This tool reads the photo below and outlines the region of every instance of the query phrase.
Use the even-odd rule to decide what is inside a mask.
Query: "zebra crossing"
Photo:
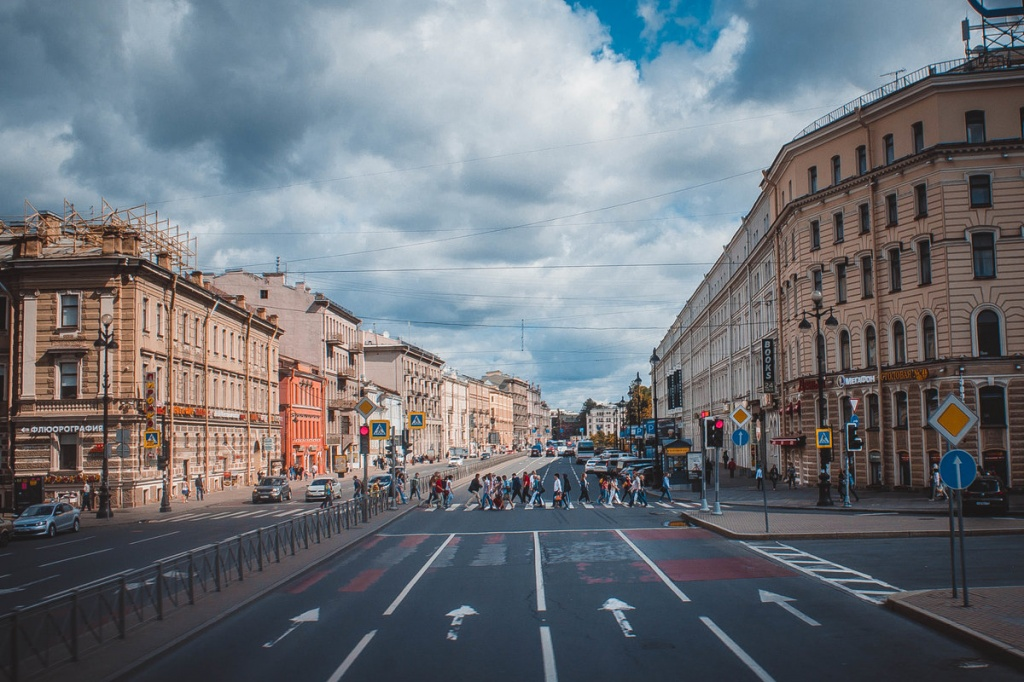
[[[456,502],[446,508],[429,505],[422,507],[421,511],[428,513],[439,511],[447,512],[462,511],[466,512],[480,510],[480,505],[475,502],[467,504]],[[699,503],[677,501],[670,503],[650,500],[648,508],[654,508],[658,507],[671,510],[684,509],[694,510],[701,508]],[[610,510],[615,509],[629,509],[629,505],[623,504],[612,505],[589,503],[574,503],[570,501],[568,510],[581,509],[591,510],[598,509]],[[529,504],[524,504],[520,502],[505,506],[501,511],[532,510],[537,508]],[[556,509],[555,505],[550,502],[544,502],[544,509]],[[633,509],[643,509],[643,505],[634,505]]]
[[[752,550],[803,573],[819,579],[870,603],[882,604],[888,595],[904,591],[899,588],[861,572],[821,558],[780,542],[743,542]]]
[[[200,511],[151,520],[150,524],[169,523],[178,523],[187,521],[250,518],[263,518],[268,517],[281,518],[298,515],[314,510],[316,506],[291,506],[282,510],[281,508],[251,510],[209,511]]]

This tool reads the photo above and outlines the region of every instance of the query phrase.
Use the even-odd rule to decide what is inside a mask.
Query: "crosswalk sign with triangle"
[[[389,422],[384,420],[375,420],[370,422],[370,438],[378,440],[387,439],[389,435]]]

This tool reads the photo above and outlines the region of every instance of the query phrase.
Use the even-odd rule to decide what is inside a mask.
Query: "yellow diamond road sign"
[[[751,414],[743,406],[737,406],[733,411],[730,416],[732,420],[738,427],[742,427],[751,419]]]
[[[928,420],[929,424],[956,446],[978,421],[978,417],[958,398],[954,394],[950,394]]]
[[[368,417],[379,409],[377,405],[373,401],[368,398],[364,397],[356,404],[356,410],[363,415],[364,419]]]

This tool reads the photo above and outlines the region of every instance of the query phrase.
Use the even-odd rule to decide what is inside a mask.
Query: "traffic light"
[[[366,423],[359,426],[359,453],[363,455],[368,455],[370,451],[370,428]]]
[[[847,451],[851,452],[863,450],[863,441],[859,434],[859,424],[851,422],[846,424],[846,441]]]
[[[714,418],[707,417],[703,417],[702,426],[702,439],[704,448],[708,448],[713,447],[712,442],[712,431]]]
[[[160,453],[157,457],[157,466],[158,470],[165,470],[167,467],[167,456]]]
[[[720,417],[713,417],[708,420],[709,429],[708,439],[710,448],[711,447],[721,448],[724,443],[724,420]]]

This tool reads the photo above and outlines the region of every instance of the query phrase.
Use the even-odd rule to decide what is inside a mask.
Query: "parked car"
[[[262,501],[281,501],[291,500],[292,496],[290,485],[287,478],[282,476],[276,476],[274,477],[264,477],[255,487],[252,493],[252,502],[256,504]]]
[[[306,488],[305,495],[305,501],[321,501],[336,496],[338,487],[337,482],[333,477],[319,477],[313,479]]]
[[[58,532],[69,531],[78,532],[80,528],[80,510],[65,502],[56,502],[30,505],[16,517],[13,523],[13,532],[15,537],[37,535],[55,536]]]
[[[13,536],[14,530],[13,522],[9,519],[0,517],[0,547],[5,547],[9,542]]]
[[[999,514],[1007,514],[1009,510],[1009,501],[1007,491],[998,477],[987,475],[979,475],[970,486],[963,491],[963,509],[965,514],[971,511],[980,513],[984,512]]]

